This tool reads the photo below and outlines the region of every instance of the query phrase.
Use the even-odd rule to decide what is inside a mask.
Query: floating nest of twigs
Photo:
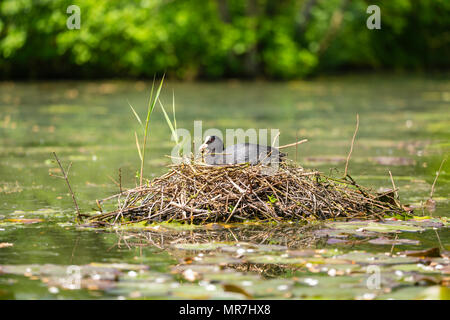
[[[309,171],[295,164],[284,162],[276,169],[261,165],[252,166],[247,164],[215,166],[194,162],[187,164],[171,165],[167,173],[150,181],[146,185],[124,191],[121,193],[99,201],[99,207],[106,201],[119,201],[117,210],[89,217],[89,222],[102,225],[127,224],[144,221],[152,222],[169,221],[185,221],[198,224],[214,222],[241,222],[247,220],[256,220],[280,222],[295,221],[309,221],[339,218],[381,219],[387,215],[407,214],[394,196],[393,191],[380,194],[358,185],[349,175],[344,178],[333,178],[316,171]]]

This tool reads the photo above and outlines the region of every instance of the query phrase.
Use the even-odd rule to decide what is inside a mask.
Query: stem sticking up
[[[432,199],[434,191],[435,185],[442,169],[443,164],[444,164],[447,159],[445,158],[444,158],[441,163],[439,169],[437,173],[434,181],[432,185],[430,195],[430,199]]]
[[[65,179],[67,185],[72,197],[73,202],[74,202],[77,214],[77,222],[83,221],[82,220],[82,216],[79,209],[75,196],[74,192],[73,192],[68,179],[68,174],[72,163],[70,163],[68,168],[67,173],[65,171],[60,161],[55,152],[53,152],[53,154],[58,164],[63,175],[64,176],[54,176],[60,178]]]
[[[355,139],[359,126],[359,114],[358,113],[356,119],[357,119],[355,131],[352,139],[351,146],[349,153],[346,160],[345,170],[344,175],[344,179],[347,175],[348,169],[348,165],[353,149]]]

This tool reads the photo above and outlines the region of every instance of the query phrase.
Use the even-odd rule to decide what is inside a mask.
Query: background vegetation
[[[191,0],[187,1],[169,0],[1,0],[0,5],[0,77],[4,79],[61,77],[66,78],[151,77],[156,73],[166,72],[168,76],[182,79],[238,77],[265,77],[279,79],[295,78],[348,69],[382,69],[416,71],[448,68],[450,64],[450,0],[391,0],[387,1],[363,0]],[[376,3],[381,9],[381,30],[366,29],[367,6]],[[66,27],[67,7],[76,3],[81,9],[81,30],[70,30]]]

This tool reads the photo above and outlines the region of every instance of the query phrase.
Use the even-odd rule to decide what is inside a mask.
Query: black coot
[[[281,161],[285,154],[278,151],[278,149],[271,147],[257,144],[245,143],[236,144],[228,147],[224,150],[224,145],[221,139],[216,136],[207,136],[204,143],[200,148],[200,150],[207,150],[207,154],[205,156],[205,162],[212,165],[231,164],[248,163],[255,165],[259,163],[268,164]]]

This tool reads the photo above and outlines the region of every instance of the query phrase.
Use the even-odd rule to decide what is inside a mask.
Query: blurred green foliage
[[[349,68],[411,70],[423,70],[448,68],[450,64],[450,0],[391,0],[387,1],[357,0],[185,0],[1,0],[0,5],[0,74],[2,79],[15,78],[70,77],[92,78],[107,77],[151,77],[156,73],[166,72],[171,77],[183,79],[237,77],[265,77],[281,79],[301,77]],[[365,11],[371,3],[381,7],[381,30],[368,30],[365,24],[369,14]],[[66,25],[68,5],[77,4],[81,10],[81,29],[69,30]]]

